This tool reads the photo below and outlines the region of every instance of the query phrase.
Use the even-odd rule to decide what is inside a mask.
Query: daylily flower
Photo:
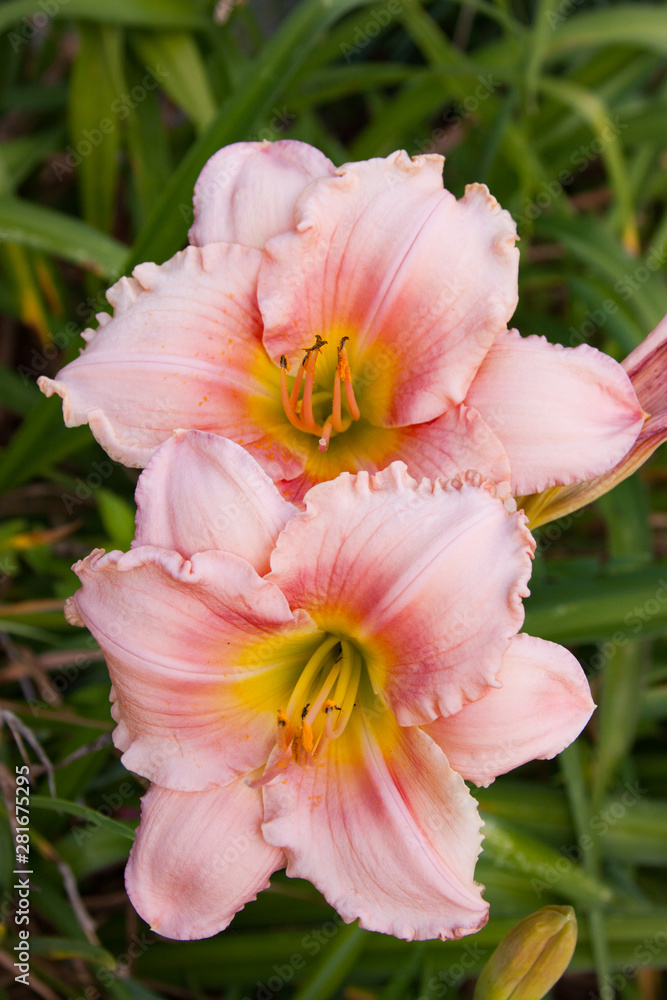
[[[646,339],[621,363],[631,381],[645,416],[644,424],[634,445],[614,467],[600,476],[570,486],[556,487],[522,499],[528,516],[532,528],[564,516],[584,506],[606,493],[637,470],[667,438],[667,317],[665,317]]]
[[[126,874],[128,892],[139,913],[165,937],[196,938],[217,933],[286,864],[288,875],[309,879],[346,921],[409,939],[460,937],[485,924],[488,906],[473,878],[482,824],[464,778],[482,784],[529,759],[554,756],[577,736],[593,710],[588,684],[576,660],[562,646],[519,634],[534,542],[507,489],[470,472],[445,482],[414,481],[400,462],[377,474],[345,475],[309,490],[304,513],[285,501],[251,456],[236,444],[212,434],[180,432],[158,450],[139,480],[136,540],[130,553],[96,551],[75,567],[83,586],[68,603],[69,621],[89,628],[105,653],[113,684],[114,740],[127,767],[155,782],[143,800],[142,819]]]
[[[108,454],[127,465],[142,467],[176,428],[209,430],[238,442],[252,454],[288,498],[300,501],[309,487],[345,471],[377,471],[400,458],[416,478],[453,475],[457,469],[474,468],[493,480],[511,480],[513,494],[527,494],[605,474],[632,448],[644,418],[627,375],[614,360],[585,345],[569,350],[506,328],[517,304],[516,225],[482,184],[471,184],[460,201],[442,187],[443,158],[432,154],[409,158],[405,152],[336,167],[319,151],[301,142],[285,140],[274,143],[239,143],[220,150],[205,166],[195,188],[192,245],[162,265],[145,262],[107,292],[115,315],[99,314],[99,329],[84,331],[87,348],[54,379],[40,378],[42,391],[62,395],[67,425],[87,423]]]

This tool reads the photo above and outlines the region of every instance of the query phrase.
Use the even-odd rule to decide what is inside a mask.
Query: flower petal
[[[131,851],[125,877],[128,894],[137,912],[162,936],[180,940],[204,938],[215,934],[227,927],[234,915],[268,885],[270,876],[285,863],[282,851],[268,845],[261,836],[262,806],[261,795],[242,781],[237,781],[225,787],[205,792],[184,792],[170,791],[154,785],[142,800],[142,817],[136,841]]]
[[[284,501],[270,479],[248,453],[233,442],[215,435],[196,431],[177,431],[172,438],[159,448],[140,477],[135,497],[137,504],[137,531],[133,546],[152,545],[177,551],[187,559],[197,551],[218,550],[233,553],[247,560],[261,576],[269,571],[269,558],[279,533],[296,511],[292,505]]]
[[[417,479],[424,477],[434,480],[439,477],[451,478],[461,471],[474,470],[485,478],[499,483],[510,480],[510,466],[508,457],[501,442],[474,408],[461,405],[449,410],[441,416],[432,421],[397,429],[398,442],[391,459],[405,462],[410,475]]]
[[[189,234],[190,243],[199,246],[214,242],[226,242],[261,248],[269,237],[294,228],[294,204],[306,185],[315,178],[333,174],[335,168],[329,159],[315,147],[296,140],[280,140],[275,142],[239,142],[222,148],[209,159],[198,178],[194,191],[194,222]]]
[[[644,423],[634,444],[614,467],[594,478],[567,486],[559,487],[521,499],[533,528],[577,510],[601,496],[635,472],[667,438],[667,381],[664,376],[667,366],[667,317],[665,317],[649,336],[622,362],[622,366],[629,376],[641,407],[646,411]]]
[[[41,378],[38,383],[47,396],[57,392],[64,400],[64,418],[69,427],[88,422],[94,435],[113,459],[139,468],[147,463],[156,448],[178,428],[208,430],[228,437],[252,451],[273,478],[290,478],[303,470],[303,460],[278,443],[267,424],[258,418],[258,406],[275,404],[279,412],[279,370],[270,362],[261,345],[261,322],[256,303],[256,277],[261,253],[252,248],[213,243],[201,249],[190,246],[160,266],[148,263],[136,267],[131,278],[123,278],[106,293],[115,310],[113,319],[100,313],[100,328],[83,333],[88,343],[82,354],[60,372],[55,380]]]
[[[70,621],[87,625],[104,652],[117,700],[113,714],[119,725],[113,736],[126,767],[170,789],[191,791],[224,785],[238,775],[264,764],[275,741],[275,711],[285,703],[313,642],[313,627],[305,615],[293,616],[278,588],[259,577],[247,561],[225,552],[198,553],[188,562],[175,552],[142,546],[127,553],[96,551],[74,567],[83,584],[69,606]],[[284,666],[286,651],[303,653]]]
[[[451,766],[467,780],[486,787],[498,776],[533,759],[551,759],[574,741],[586,724],[595,708],[586,678],[576,659],[562,646],[523,634],[514,638],[505,656],[498,678],[503,687],[492,688],[478,700],[466,706],[457,714],[437,720],[424,729],[444,751]]]
[[[466,397],[466,402],[478,409],[486,422],[499,437],[509,455],[515,494],[527,494],[599,475],[611,468],[632,446],[642,426],[643,414],[629,379],[619,364],[608,356],[584,344],[573,349],[551,344],[543,337],[531,336],[524,338],[515,329],[499,336],[482,365]]]
[[[482,184],[469,186],[460,202],[442,187],[442,157],[433,155],[410,158],[402,151],[388,157],[343,165],[335,177],[314,181],[296,204],[297,232],[281,234],[267,244],[259,278],[258,297],[265,324],[264,344],[276,362],[283,353],[295,362],[317,333],[329,342],[329,353],[342,335],[349,336],[348,348],[353,376],[367,364],[381,369],[372,389],[372,396],[384,399],[372,421],[387,427],[433,420],[448,406],[462,402],[475,373],[496,335],[505,327],[516,306],[518,256],[515,224]]]
[[[436,744],[419,729],[400,730],[387,715],[371,723],[355,711],[343,736],[328,745],[324,758],[305,768],[291,763],[279,779],[263,788],[265,807],[264,838],[287,853],[287,876],[309,879],[347,923],[359,918],[361,927],[407,939],[454,938],[477,931],[486,922],[488,906],[480,897],[481,887],[474,882],[474,868],[480,848],[480,821],[475,803],[461,778],[452,770]]]
[[[467,701],[478,699],[499,673],[504,652],[523,621],[521,598],[526,595],[534,542],[513,502],[500,499],[510,488],[483,481],[479,475],[467,474],[444,484],[413,481],[399,462],[371,478],[365,472],[316,486],[306,495],[306,512],[295,515],[281,534],[271,560],[272,572],[268,578],[279,586],[293,608],[305,608],[322,630],[349,636],[362,650],[375,685],[382,689],[401,725],[418,725],[460,710]]]

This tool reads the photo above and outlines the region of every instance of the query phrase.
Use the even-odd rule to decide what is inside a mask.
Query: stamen
[[[320,349],[328,343],[316,334],[316,344],[311,348],[307,349],[307,357],[305,365],[306,376],[304,386],[304,392],[301,405],[301,418],[306,426],[306,429],[311,433],[321,435],[324,429],[315,422],[312,410],[312,398],[314,382],[315,369]]]
[[[277,718],[278,734],[277,741],[282,750],[288,750],[291,740],[291,736],[289,732],[289,719],[285,711],[279,710],[277,714]]]
[[[335,726],[333,724],[333,712],[328,712],[326,718],[326,736],[328,740],[336,739],[340,736],[346,727],[355,704],[361,673],[361,656],[353,646],[348,642],[341,640],[341,645],[343,652],[343,667],[336,686],[335,699],[336,705],[341,704],[339,717]]]
[[[299,365],[290,397],[290,402],[293,409],[296,413],[296,408],[298,401],[305,370],[305,365],[308,355],[307,353],[303,360]]]
[[[313,654],[306,665],[292,693],[285,713],[289,719],[293,718],[298,705],[304,705],[312,683],[323,664],[327,656],[340,641],[337,636],[330,635],[324,640]]]
[[[346,398],[350,414],[355,421],[360,419],[360,412],[354,394],[349,363],[345,347],[345,343],[350,338],[346,336],[341,339],[338,348],[338,362],[336,372],[344,382]]]
[[[292,425],[299,430],[309,433],[309,429],[294,411],[288,391],[287,386],[286,374],[289,369],[288,363],[286,358],[283,354],[280,359],[281,369],[281,399],[285,414]]]
[[[341,406],[341,388],[340,381],[341,377],[339,372],[340,366],[340,347],[337,352],[339,358],[334,377],[332,408],[332,413],[331,418],[333,426],[337,433],[341,433],[344,429],[342,421]]]
[[[257,788],[265,786],[278,777],[288,764],[291,758],[291,750],[285,754],[281,755],[270,769],[265,770],[264,774],[259,778],[252,780],[246,779],[246,784],[252,788]]]
[[[335,704],[327,699],[332,687],[340,672],[339,662],[337,661],[330,670],[323,684],[317,697],[304,720],[312,726],[316,719],[320,710],[324,710],[324,704]]]
[[[313,734],[311,726],[304,720],[301,730],[301,744],[306,754],[312,753],[314,744],[313,741]]]

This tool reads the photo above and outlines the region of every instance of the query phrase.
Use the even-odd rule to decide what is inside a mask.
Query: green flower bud
[[[495,950],[478,978],[473,1000],[541,1000],[562,975],[569,964],[573,954],[577,937],[577,923],[573,908],[569,906],[547,906],[524,918],[508,933]]]

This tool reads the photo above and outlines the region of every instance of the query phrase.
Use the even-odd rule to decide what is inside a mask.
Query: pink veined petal
[[[467,394],[466,403],[476,407],[503,444],[510,459],[514,494],[527,494],[601,475],[619,461],[632,446],[642,426],[643,414],[629,378],[613,359],[585,344],[573,349],[551,344],[543,337],[531,336],[524,338],[515,329],[500,335],[489,352]]]
[[[563,646],[524,634],[515,637],[503,659],[503,665],[498,677],[503,687],[489,689],[487,693],[452,716],[437,720],[424,728],[444,751],[451,766],[467,780],[486,787],[498,776],[533,759],[548,759],[554,757],[573,742],[585,726],[595,708],[585,674],[574,657]]]
[[[83,333],[88,343],[81,355],[62,370],[54,380],[41,378],[38,385],[47,396],[56,393],[64,399],[64,420],[69,427],[88,422],[94,435],[111,457],[129,466],[144,467],[157,447],[178,428],[207,430],[228,437],[252,451],[271,476],[289,478],[302,472],[303,460],[284,447],[256,417],[258,401],[273,402],[279,381],[277,370],[267,357],[261,343],[261,321],[256,304],[256,277],[261,254],[257,249],[217,243],[201,248],[189,247],[160,266],[148,262],[135,268],[132,278],[123,278],[106,293],[115,310],[113,318],[100,313],[100,328]]]
[[[430,422],[411,425],[400,430],[400,439],[392,459],[405,462],[410,475],[419,480],[423,477],[433,480],[439,477],[452,478],[461,471],[472,470],[497,483],[510,480],[510,467],[509,460],[501,442],[474,408],[461,405],[449,410],[441,416]]]
[[[310,880],[347,923],[359,918],[361,927],[407,939],[456,938],[476,931],[487,922],[487,907],[473,878],[481,841],[477,807],[462,779],[451,769],[437,745],[417,728],[400,730],[388,714],[372,723],[355,710],[343,736],[329,744],[324,758],[303,769],[292,762],[281,777],[263,788],[265,807],[264,838],[287,853],[287,875]]]
[[[137,531],[133,546],[152,545],[175,550],[187,559],[197,552],[209,550],[227,551],[244,558],[261,576],[269,571],[269,559],[278,535],[297,509],[283,500],[273,483],[248,453],[229,439],[197,431],[177,431],[172,438],[159,448],[140,477],[135,497],[137,504]]]
[[[312,646],[313,625],[303,613],[293,616],[278,588],[259,577],[247,561],[225,552],[198,553],[188,562],[177,553],[146,546],[125,553],[96,551],[74,567],[82,583],[67,607],[70,622],[87,625],[105,654],[116,698],[113,715],[119,725],[113,736],[126,767],[172,790],[194,791],[224,785],[237,776],[264,764],[275,742],[275,710],[287,701],[295,680],[294,672],[284,668],[280,655],[286,639]]]
[[[633,469],[646,460],[656,447],[667,439],[667,337],[667,315],[652,332],[625,360],[622,365],[630,378],[640,403],[648,416],[636,442],[636,450],[641,453],[640,461],[634,461]],[[634,458],[634,447],[628,459]]]
[[[576,510],[598,498],[635,472],[667,438],[667,381],[664,376],[667,366],[667,316],[650,335],[622,362],[622,366],[629,376],[641,407],[646,411],[644,423],[633,445],[613,467],[599,476],[551,491],[548,495],[524,498],[526,510],[530,513],[531,525],[537,526]]]
[[[329,342],[329,352],[341,336],[347,334],[352,373],[365,362],[380,366],[385,374],[374,391],[386,395],[385,416],[376,420],[384,426],[399,426],[435,419],[449,406],[460,403],[489,347],[516,308],[518,255],[515,224],[483,185],[471,185],[459,202],[442,187],[442,156],[429,155],[410,158],[402,151],[385,158],[346,164],[337,171],[339,176],[312,182],[296,204],[297,232],[281,234],[267,244],[259,278],[258,297],[265,325],[264,344],[276,362],[283,353],[295,362],[317,333]]]
[[[365,452],[358,451],[355,455],[357,466],[344,470],[349,472],[364,471],[373,474],[387,467],[393,461],[403,461],[407,466],[409,474],[417,479],[453,478],[460,472],[472,471],[498,483],[511,481],[509,459],[500,441],[475,409],[462,404],[449,410],[433,421],[390,430],[394,445],[375,456],[371,444]],[[276,485],[283,497],[303,510],[305,493],[321,481],[307,470],[302,475],[291,480],[277,480]]]
[[[401,463],[395,463],[377,476],[342,474],[337,480],[316,486],[306,495],[306,512],[295,515],[281,534],[271,559],[272,573],[267,577],[279,586],[292,607],[306,609],[322,630],[349,636],[362,651],[375,685],[383,692],[401,725],[419,725],[460,710],[467,701],[475,700],[494,682],[510,640],[523,623],[522,596],[526,596],[534,542],[513,500],[500,499],[508,488],[483,481],[479,474],[466,474],[446,483],[414,482]]]
[[[315,147],[296,140],[281,140],[274,142],[239,142],[222,148],[209,159],[199,176],[194,191],[194,223],[190,230],[189,241],[198,247],[213,242],[226,242],[261,248],[270,237],[294,227],[294,203],[307,184],[319,177],[333,174],[335,168],[329,159]]]
[[[234,915],[268,885],[270,876],[285,864],[283,852],[265,843],[260,830],[263,811],[260,793],[239,779],[226,787],[204,792],[174,792],[154,785],[142,800],[142,817],[136,841],[131,851],[125,878],[128,895],[138,913],[162,936],[182,940],[212,936],[227,927]]]

